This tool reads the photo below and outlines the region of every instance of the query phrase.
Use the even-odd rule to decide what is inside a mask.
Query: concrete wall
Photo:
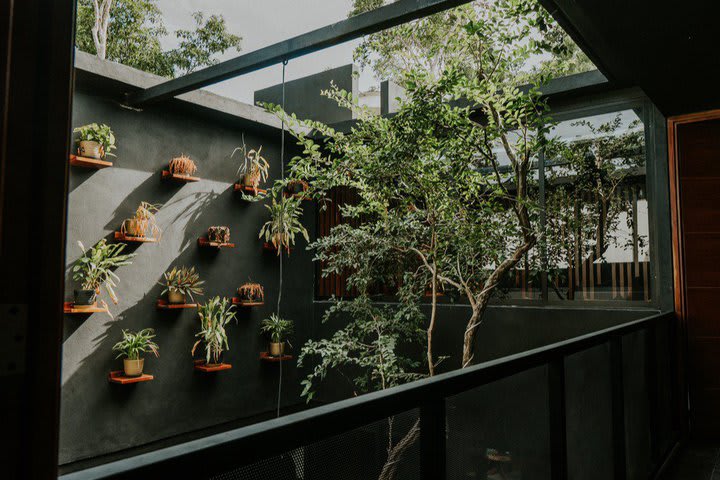
[[[141,201],[164,204],[157,217],[163,230],[162,241],[128,248],[138,254],[131,265],[118,269],[120,304],[110,306],[115,319],[101,313],[88,316],[66,315],[62,373],[61,464],[134,447],[195,430],[274,411],[278,385],[278,365],[259,362],[257,355],[267,347],[258,323],[273,310],[278,297],[278,258],[264,251],[257,232],[269,216],[262,203],[246,203],[232,192],[238,161],[228,157],[244,136],[250,147],[262,146],[273,178],[279,176],[279,129],[246,127],[241,119],[207,114],[202,108],[171,102],[137,111],[124,108],[111,98],[95,95],[104,79],[95,77],[95,82],[85,81],[86,73],[79,77],[74,103],[73,126],[94,122],[110,124],[116,135],[118,147],[114,166],[100,171],[71,167],[67,240],[66,300],[71,300],[74,286],[69,268],[80,255],[79,239],[89,248],[102,238],[110,238]],[[238,324],[228,327],[230,350],[225,358],[234,369],[214,374],[194,372],[190,352],[199,323],[196,311],[169,312],[156,310],[155,303],[162,289],[157,283],[167,269],[177,265],[195,266],[205,282],[206,298],[213,295],[232,296],[236,288],[249,278],[265,285],[266,306],[238,312]],[[161,358],[146,358],[146,371],[156,376],[153,382],[124,386],[107,383],[107,372],[121,368],[122,361],[115,359],[110,347],[120,339],[122,329],[136,330],[147,327],[156,329]],[[285,263],[282,314],[296,321],[296,344],[302,344],[312,321],[312,283],[307,280],[312,261],[302,242]],[[161,182],[160,173],[170,159],[184,152],[198,163],[200,182],[185,184]],[[236,248],[213,251],[199,249],[196,241],[210,225],[229,225]],[[303,403],[299,398],[299,378],[289,362],[284,370],[282,405],[286,407]],[[314,224],[313,211],[308,211],[304,217],[312,234]]]
[[[311,119],[330,124],[353,119],[352,111],[339,107],[335,101],[321,95],[322,90],[330,89],[332,82],[341,89],[350,92],[357,98],[359,92],[357,79],[354,65],[351,64],[331,69],[306,77],[286,82],[285,89],[286,111],[290,113],[295,113],[299,119]],[[282,104],[282,83],[255,92],[254,98],[255,102],[267,102],[277,104]]]

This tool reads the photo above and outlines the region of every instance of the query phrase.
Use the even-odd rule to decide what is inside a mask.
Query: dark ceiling
[[[661,0],[540,0],[610,80],[621,85],[640,87],[666,116],[695,112],[720,107],[720,3],[716,0],[688,0],[681,2]]]

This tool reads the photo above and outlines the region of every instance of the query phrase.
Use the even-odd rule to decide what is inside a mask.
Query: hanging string
[[[284,172],[285,136],[285,76],[288,59],[282,61],[282,101],[281,132],[281,156],[280,160],[281,172],[281,181],[285,180]],[[283,285],[283,259],[284,255],[282,250],[282,246],[277,246],[280,248],[279,263],[279,284],[277,306],[277,315],[280,316],[280,310]],[[279,363],[279,373],[277,399],[276,418],[280,416],[282,384],[283,352]]]

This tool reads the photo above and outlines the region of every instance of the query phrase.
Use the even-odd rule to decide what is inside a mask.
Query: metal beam
[[[420,18],[470,2],[472,0],[400,0],[376,9],[257,50],[149,88],[127,96],[127,103],[132,106],[139,106],[163,100],[279,63],[283,61],[298,57],[396,26]]]

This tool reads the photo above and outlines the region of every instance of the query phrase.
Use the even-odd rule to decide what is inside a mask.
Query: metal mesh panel
[[[418,410],[412,410],[389,419],[381,420],[342,434],[249,465],[243,466],[216,476],[211,480],[335,480],[365,480],[378,479],[387,461],[389,438],[395,446],[408,434],[419,419]],[[394,480],[417,480],[420,476],[419,437],[400,455]]]
[[[536,480],[550,479],[549,452],[549,438],[548,383],[546,367],[540,367],[448,398],[446,403],[447,415],[447,480],[519,480],[523,479]]]

